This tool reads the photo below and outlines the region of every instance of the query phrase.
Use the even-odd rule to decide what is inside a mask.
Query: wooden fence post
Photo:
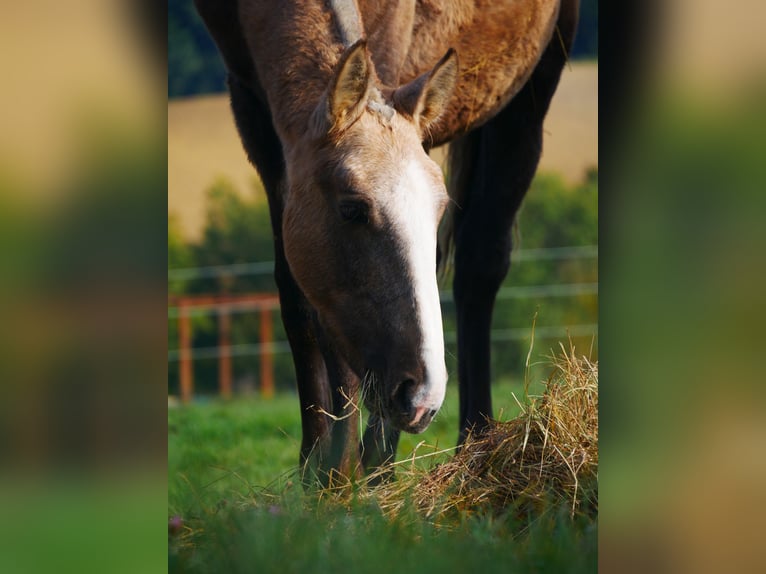
[[[267,304],[261,308],[260,317],[260,340],[262,352],[261,353],[261,393],[263,398],[272,398],[274,395],[274,377],[273,354],[273,329],[271,309]]]
[[[192,352],[191,346],[192,340],[191,321],[189,309],[185,301],[181,299],[178,304],[179,318],[179,327],[180,367],[179,371],[180,375],[180,394],[182,403],[189,403],[193,395],[193,375]]]
[[[230,336],[231,330],[231,317],[228,307],[224,306],[219,309],[218,321],[219,333],[219,347],[220,353],[218,366],[219,368],[219,391],[222,398],[226,399],[230,399],[232,395],[232,369],[231,346]]]

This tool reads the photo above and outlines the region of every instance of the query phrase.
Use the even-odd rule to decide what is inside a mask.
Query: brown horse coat
[[[450,186],[461,207],[453,213],[455,303],[457,308],[461,441],[469,428],[480,428],[491,415],[489,333],[494,296],[508,270],[511,247],[510,227],[534,174],[542,147],[542,123],[572,42],[577,19],[578,0],[284,0],[194,0],[228,67],[233,111],[246,151],[265,182],[274,229],[276,270],[283,320],[293,352],[304,429],[300,460],[332,479],[332,470],[352,474],[359,460],[368,469],[394,457],[399,430],[421,432],[440,407],[446,380],[435,274],[436,228],[447,201],[441,174],[423,150],[450,141]],[[360,391],[372,414],[361,452],[354,431],[359,416],[351,401]]]

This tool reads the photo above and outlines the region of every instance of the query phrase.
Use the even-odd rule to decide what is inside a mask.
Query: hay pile
[[[545,384],[545,392],[539,397],[529,397],[518,418],[505,422],[493,422],[482,434],[469,437],[463,447],[454,457],[428,471],[397,469],[398,480],[375,488],[374,496],[386,515],[396,515],[407,506],[414,506],[419,513],[429,518],[450,516],[456,513],[496,513],[508,511],[528,512],[551,502],[569,504],[572,513],[596,514],[597,507],[598,427],[598,366],[583,357],[576,357],[573,348],[569,353],[562,348],[562,354],[553,357],[554,370]]]

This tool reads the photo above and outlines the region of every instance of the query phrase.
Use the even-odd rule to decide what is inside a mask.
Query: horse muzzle
[[[424,431],[429,425],[441,406],[444,393],[434,393],[428,382],[419,382],[412,378],[406,378],[396,385],[391,395],[388,405],[388,412],[386,417],[395,428],[410,433],[417,434]]]

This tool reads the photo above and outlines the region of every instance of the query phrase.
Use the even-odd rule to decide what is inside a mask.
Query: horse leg
[[[268,196],[274,238],[275,260],[275,278],[279,291],[282,319],[291,348],[300,400],[302,427],[302,441],[300,453],[300,462],[304,473],[309,466],[322,467],[322,460],[329,448],[330,430],[330,421],[322,411],[329,412],[332,408],[326,368],[315,331],[315,312],[294,280],[285,257],[282,240],[282,195],[285,179],[285,168],[280,143],[273,127],[268,109],[235,75],[229,74],[229,83],[232,108],[239,133],[250,160],[259,172]]]
[[[318,469],[318,478],[321,484],[332,486],[338,480],[342,482],[359,475],[359,442],[357,430],[360,418],[359,391],[359,379],[334,347],[331,339],[317,323],[316,329],[319,334],[319,342],[326,365],[332,404],[332,413],[324,413],[331,423],[329,451],[324,461],[325,465]]]
[[[299,398],[302,428],[302,437],[299,460],[302,478],[307,485],[314,477],[327,464],[325,460],[330,454],[332,422],[326,413],[333,410],[333,404],[325,361],[318,344],[314,328],[315,312],[309,304],[295,282],[284,256],[281,240],[275,234],[275,277],[279,291],[281,315],[292,353]]]
[[[460,177],[467,180],[466,194],[454,216],[454,236],[455,244],[453,288],[457,315],[458,369],[460,407],[459,411],[460,445],[471,430],[478,431],[486,426],[487,418],[492,416],[490,376],[490,335],[492,311],[497,290],[508,272],[511,243],[510,231],[515,213],[526,190],[525,181],[519,181],[520,185],[498,185],[505,182],[510,163],[491,153],[498,135],[492,127],[499,118],[507,112],[508,108],[489,123],[453,143],[450,150],[451,168],[457,176],[456,164],[462,161]],[[523,166],[529,168],[529,161],[520,162],[515,154],[514,167]]]
[[[361,450],[356,430],[359,424],[361,404],[360,397],[361,388],[359,379],[332,345],[331,339],[317,325],[317,332],[321,333],[319,340],[321,349],[324,357],[331,391],[333,409],[331,414],[332,424],[330,433],[331,438],[326,468],[319,469],[319,477],[321,484],[330,485],[335,481],[335,473],[339,474],[338,479],[355,477],[363,471],[368,474],[374,474],[370,483],[374,484],[392,477],[393,471],[375,472],[380,468],[394,460],[400,432],[373,414],[370,418],[361,445]]]
[[[375,484],[393,477],[393,470],[378,471],[384,466],[394,461],[399,440],[400,432],[384,422],[378,416],[372,415],[369,420],[362,440],[362,465],[366,472],[373,475],[371,483]]]
[[[496,294],[510,267],[511,231],[515,216],[534,176],[541,153],[543,122],[566,60],[566,52],[571,45],[576,17],[576,3],[564,2],[560,13],[559,27],[528,82],[507,106],[489,122],[453,143],[450,150],[451,185],[455,187],[460,207],[455,212],[453,225],[455,250],[453,286],[457,313],[458,367],[460,406],[460,425],[459,444],[463,442],[471,429],[478,431],[486,427],[488,417],[492,416],[490,358],[490,340],[491,320]]]

